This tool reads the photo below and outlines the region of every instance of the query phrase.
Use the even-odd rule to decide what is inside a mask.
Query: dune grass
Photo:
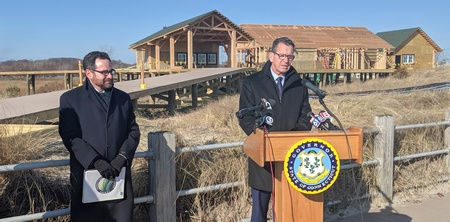
[[[436,69],[417,72],[409,71],[405,74],[394,76],[325,87],[324,90],[329,94],[324,100],[328,107],[340,120],[345,128],[352,126],[367,128],[374,127],[374,116],[388,114],[393,116],[397,125],[443,121],[450,107],[450,93],[421,91],[405,94],[387,94],[377,93],[364,96],[347,95],[343,96],[336,96],[332,93],[390,89],[440,82],[448,82],[450,77],[450,69]],[[229,142],[243,141],[246,136],[239,127],[237,119],[234,114],[238,109],[238,95],[222,97],[218,100],[202,104],[198,109],[178,112],[173,116],[161,116],[157,118],[148,118],[150,110],[138,112],[138,120],[143,136],[137,151],[147,151],[147,133],[157,131],[170,131],[175,133],[177,140],[177,147]],[[0,174],[0,206],[0,218],[15,215],[69,207],[68,166],[60,168],[24,171]],[[237,181],[247,181],[247,159],[240,147],[222,150],[185,153],[177,155],[177,190],[193,188]],[[177,198],[177,213],[178,221],[237,221],[250,215],[251,200],[248,186],[228,189]],[[434,192],[442,192],[438,178],[449,174],[441,156],[404,161],[395,164],[394,202],[413,201]],[[363,167],[350,171],[342,171],[335,185],[325,193],[325,203],[342,199],[342,203],[325,209],[327,219],[343,213],[352,206],[361,210],[363,205],[378,204],[367,200],[355,201],[350,198],[369,192],[376,192],[374,167]],[[0,165],[52,158],[68,159],[68,155],[58,137],[41,135],[39,136],[14,138],[0,137]],[[395,149],[396,155],[403,155],[428,151],[443,148],[443,127],[429,127],[396,132]],[[133,180],[136,196],[148,195],[148,171],[145,159],[135,159],[133,166]],[[370,161],[373,157],[372,137],[365,135],[364,148],[364,159]],[[145,204],[135,205],[135,221],[144,221],[147,216]],[[323,109],[317,100],[311,100],[313,111],[317,112]],[[60,217],[57,221],[68,221],[68,217]],[[419,181],[417,175],[422,176]]]

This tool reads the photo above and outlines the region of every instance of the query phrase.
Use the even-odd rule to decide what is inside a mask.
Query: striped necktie
[[[282,87],[282,83],[283,77],[278,77],[276,81],[278,87],[279,95],[280,99],[282,96],[283,91]]]

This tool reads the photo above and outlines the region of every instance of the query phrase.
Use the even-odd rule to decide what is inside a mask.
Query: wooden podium
[[[329,143],[335,148],[340,160],[352,160],[359,164],[362,164],[362,157],[363,133],[361,128],[351,127],[345,130],[345,132],[341,131],[290,131],[272,132],[266,133],[260,129],[256,129],[244,142],[244,152],[254,161],[259,165],[263,166],[265,162],[273,162],[275,167],[274,176],[274,185],[273,190],[275,197],[273,201],[275,201],[274,214],[275,222],[323,222],[323,192],[316,194],[305,194],[290,185],[284,173],[284,162],[287,154],[293,145],[304,139],[315,138],[321,139]]]

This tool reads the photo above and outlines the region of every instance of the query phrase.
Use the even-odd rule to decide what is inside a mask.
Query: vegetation
[[[388,114],[394,116],[396,125],[443,121],[450,105],[450,94],[446,92],[433,92],[421,91],[403,94],[392,94],[375,93],[363,96],[345,95],[338,96],[332,93],[390,89],[422,85],[427,83],[448,82],[450,77],[450,68],[413,72],[406,70],[403,78],[390,77],[373,79],[365,82],[357,82],[324,87],[328,95],[324,100],[328,107],[340,120],[345,128],[353,125],[365,128],[373,127],[374,116]],[[170,131],[175,133],[178,147],[217,143],[242,141],[247,137],[238,126],[237,118],[233,115],[238,108],[238,95],[224,97],[217,101],[204,104],[195,110],[181,111],[172,116],[155,115],[154,110],[139,110],[138,121],[143,135],[156,131]],[[56,170],[46,169],[0,174],[0,206],[0,217],[58,209],[68,207],[68,167],[61,167]],[[177,190],[185,189],[237,181],[246,181],[247,175],[246,155],[238,148],[222,150],[185,153],[177,155]],[[177,198],[177,214],[179,221],[237,221],[250,215],[250,202],[249,187],[244,186],[215,192],[203,193]],[[394,202],[414,201],[437,192],[447,192],[438,179],[450,175],[440,156],[431,158],[422,158],[395,163]],[[325,193],[325,202],[342,200],[341,204],[326,208],[326,219],[349,213],[349,209],[354,208],[361,210],[368,206],[377,206],[373,199],[355,200],[351,198],[370,192],[377,192],[373,167],[363,167],[357,170],[342,171],[338,180],[332,188]],[[14,138],[0,137],[0,165],[46,159],[66,159],[68,155],[57,135]],[[427,127],[427,128],[407,130],[396,132],[395,151],[397,156],[429,151],[444,148],[443,127]],[[148,195],[147,172],[146,160],[136,159],[133,165],[133,180],[136,196]],[[372,137],[365,136],[364,159],[370,161],[373,157]],[[135,206],[135,221],[145,221],[147,207],[144,203]],[[147,151],[147,136],[143,136],[137,151]],[[311,100],[314,112],[323,109],[317,100]],[[69,221],[66,216],[58,221]],[[421,179],[417,180],[419,174]]]
[[[0,62],[0,72],[13,71],[35,71],[58,70],[78,70],[78,62],[83,60],[76,58],[50,58],[52,59],[40,60],[11,60]],[[112,63],[113,67],[118,68],[124,68],[133,65],[125,63],[120,60],[113,60]]]
[[[0,72],[38,71],[57,70],[78,70],[79,68],[78,63],[83,59],[73,58],[51,58],[53,59],[39,60],[12,60],[0,62]],[[27,93],[27,80],[25,75],[0,75],[0,98],[8,98],[20,96],[25,96]],[[64,80],[62,75],[56,77],[49,75],[36,75],[36,93],[44,93],[59,90],[64,90]],[[133,65],[125,63],[120,60],[112,60],[113,67],[118,68],[127,68]],[[74,79],[74,84],[78,84],[79,79]]]

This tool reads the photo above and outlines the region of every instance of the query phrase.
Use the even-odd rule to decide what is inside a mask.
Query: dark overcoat
[[[133,192],[131,176],[131,161],[133,158],[140,139],[140,131],[135,116],[130,98],[128,94],[114,87],[111,92],[111,98],[108,111],[100,103],[100,98],[87,78],[83,85],[64,93],[60,98],[59,133],[65,146],[70,153],[70,169],[71,197],[71,221],[132,221],[133,201]],[[126,171],[125,198],[121,200],[82,204],[82,189],[83,173],[85,169],[93,168],[92,164],[93,160],[99,156],[110,161],[116,157],[120,152],[127,156],[128,160]]]
[[[309,103],[309,97],[307,88],[301,82],[300,76],[292,66],[285,75],[282,97],[280,99],[276,83],[271,73],[271,62],[268,61],[260,72],[255,73],[245,78],[242,85],[239,103],[239,110],[260,104],[261,98],[276,100],[276,104],[272,108],[273,125],[268,131],[282,131],[305,130],[311,130],[311,124],[309,121],[308,113],[312,110]],[[249,158],[248,163],[249,170],[248,183],[250,187],[260,190],[268,191],[272,191],[272,181],[271,170],[268,163],[262,168]],[[247,115],[239,120],[239,124],[245,133],[249,135],[254,132],[255,124],[255,117],[252,115]]]

